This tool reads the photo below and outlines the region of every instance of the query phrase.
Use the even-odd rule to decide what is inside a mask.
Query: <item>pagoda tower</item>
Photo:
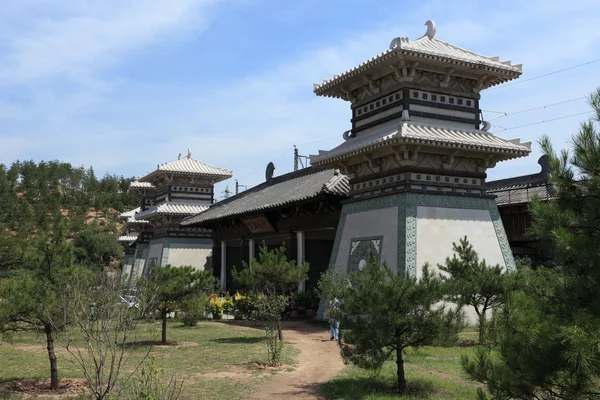
[[[495,166],[497,162],[525,156],[530,153],[530,143],[521,143],[519,139],[506,140],[489,133],[490,124],[481,118],[480,93],[485,89],[518,78],[521,74],[521,66],[495,57],[486,57],[437,39],[435,22],[428,21],[425,35],[413,41],[406,38],[393,39],[388,49],[354,68],[314,86],[314,94],[348,100],[352,109],[351,129],[343,133],[344,142],[335,148],[309,157],[313,166],[339,169],[350,177],[350,198],[343,206],[329,267],[361,269],[372,254],[399,274],[420,277],[424,263],[435,266],[453,253],[452,243],[466,236],[482,258],[492,265],[497,263],[507,269],[513,269],[515,264],[498,210],[493,197],[485,193],[486,170]]]
[[[140,198],[140,207],[122,214],[122,218],[127,218],[128,234],[120,238],[121,242],[127,243],[130,248],[135,244],[135,250],[132,263],[128,257],[122,274],[129,274],[134,280],[143,275],[147,275],[150,269],[155,265],[190,266],[200,270],[210,267],[210,258],[212,254],[212,242],[210,230],[193,227],[181,226],[181,221],[208,209],[214,202],[214,184],[230,178],[233,172],[222,168],[214,167],[192,157],[190,149],[185,157],[180,155],[176,161],[159,164],[155,170],[139,178],[130,184],[129,191]]]

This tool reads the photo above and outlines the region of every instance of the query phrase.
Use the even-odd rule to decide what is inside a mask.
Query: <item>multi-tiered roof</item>
[[[159,164],[155,170],[145,174],[130,184],[129,191],[141,198],[142,206],[121,214],[121,218],[126,221],[128,228],[128,233],[122,236],[119,241],[129,243],[136,240],[142,231],[145,237],[152,237],[158,227],[161,231],[161,235],[168,234],[169,230],[179,231],[178,224],[182,219],[199,213],[206,210],[212,203],[214,199],[214,184],[232,177],[231,171],[218,167],[214,167],[192,157],[190,150],[184,158],[180,155],[176,161]]]
[[[314,85],[315,95],[339,98],[350,102],[353,114],[352,129],[344,133],[345,142],[333,149],[311,156],[311,164],[317,166],[345,166],[372,160],[374,152],[377,157],[392,156],[400,165],[410,156],[409,149],[423,153],[451,154],[466,153],[475,158],[487,157],[495,162],[524,156],[530,153],[530,143],[521,143],[519,139],[507,140],[489,133],[490,123],[481,120],[479,105],[480,93],[483,89],[515,79],[521,75],[521,65],[514,65],[509,61],[500,61],[498,57],[483,56],[435,38],[436,27],[434,21],[427,21],[427,34],[413,41],[406,38],[394,38],[387,50],[354,68]]]

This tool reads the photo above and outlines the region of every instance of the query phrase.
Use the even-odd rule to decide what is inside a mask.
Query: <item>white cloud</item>
[[[158,0],[133,0],[127,1],[77,2],[63,2],[62,7],[56,8],[47,16],[34,16],[35,23],[27,30],[21,30],[4,44],[8,49],[3,58],[0,70],[0,81],[4,84],[31,84],[32,80],[47,78],[66,77],[88,85],[103,85],[93,78],[98,69],[115,63],[124,52],[133,51],[138,47],[160,39],[161,35],[166,33],[183,32],[189,29],[197,30],[204,24],[206,16],[215,0],[179,0],[166,3]],[[22,9],[12,9],[12,14],[17,16]],[[29,9],[29,4],[25,3],[22,8]]]

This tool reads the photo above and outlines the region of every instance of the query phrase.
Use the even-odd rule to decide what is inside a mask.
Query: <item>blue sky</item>
[[[0,11],[0,163],[9,164],[17,159],[49,160],[57,159],[78,165],[93,166],[98,174],[113,173],[136,177],[192,148],[194,158],[233,170],[240,183],[250,186],[263,182],[266,163],[275,161],[277,175],[292,170],[292,145],[297,144],[302,155],[337,146],[351,122],[348,102],[314,96],[311,84],[341,72],[385,50],[393,38],[400,36],[416,39],[425,33],[424,21],[431,19],[437,22],[437,38],[483,54],[523,64],[522,81],[600,58],[600,4],[597,0],[560,2],[540,1],[440,1],[306,0],[294,2],[269,0],[127,0],[79,1],[7,0]],[[488,120],[508,111],[509,115],[495,119],[492,131],[505,138],[534,142],[531,157],[502,163],[488,173],[489,180],[538,171],[536,160],[541,155],[535,142],[542,133],[550,135],[558,148],[565,147],[587,114],[517,129],[510,128],[588,111],[584,97],[599,85],[600,61],[549,76],[482,92],[481,106]],[[566,103],[510,116],[514,112],[574,99]],[[217,191],[234,186],[234,179],[219,185]]]

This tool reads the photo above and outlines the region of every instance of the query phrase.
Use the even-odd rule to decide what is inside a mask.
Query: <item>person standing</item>
[[[339,327],[340,321],[335,317],[338,317],[339,307],[339,301],[336,297],[329,303],[329,312],[330,316],[329,320],[330,324],[330,333],[331,335],[330,340],[334,340],[339,341]]]

